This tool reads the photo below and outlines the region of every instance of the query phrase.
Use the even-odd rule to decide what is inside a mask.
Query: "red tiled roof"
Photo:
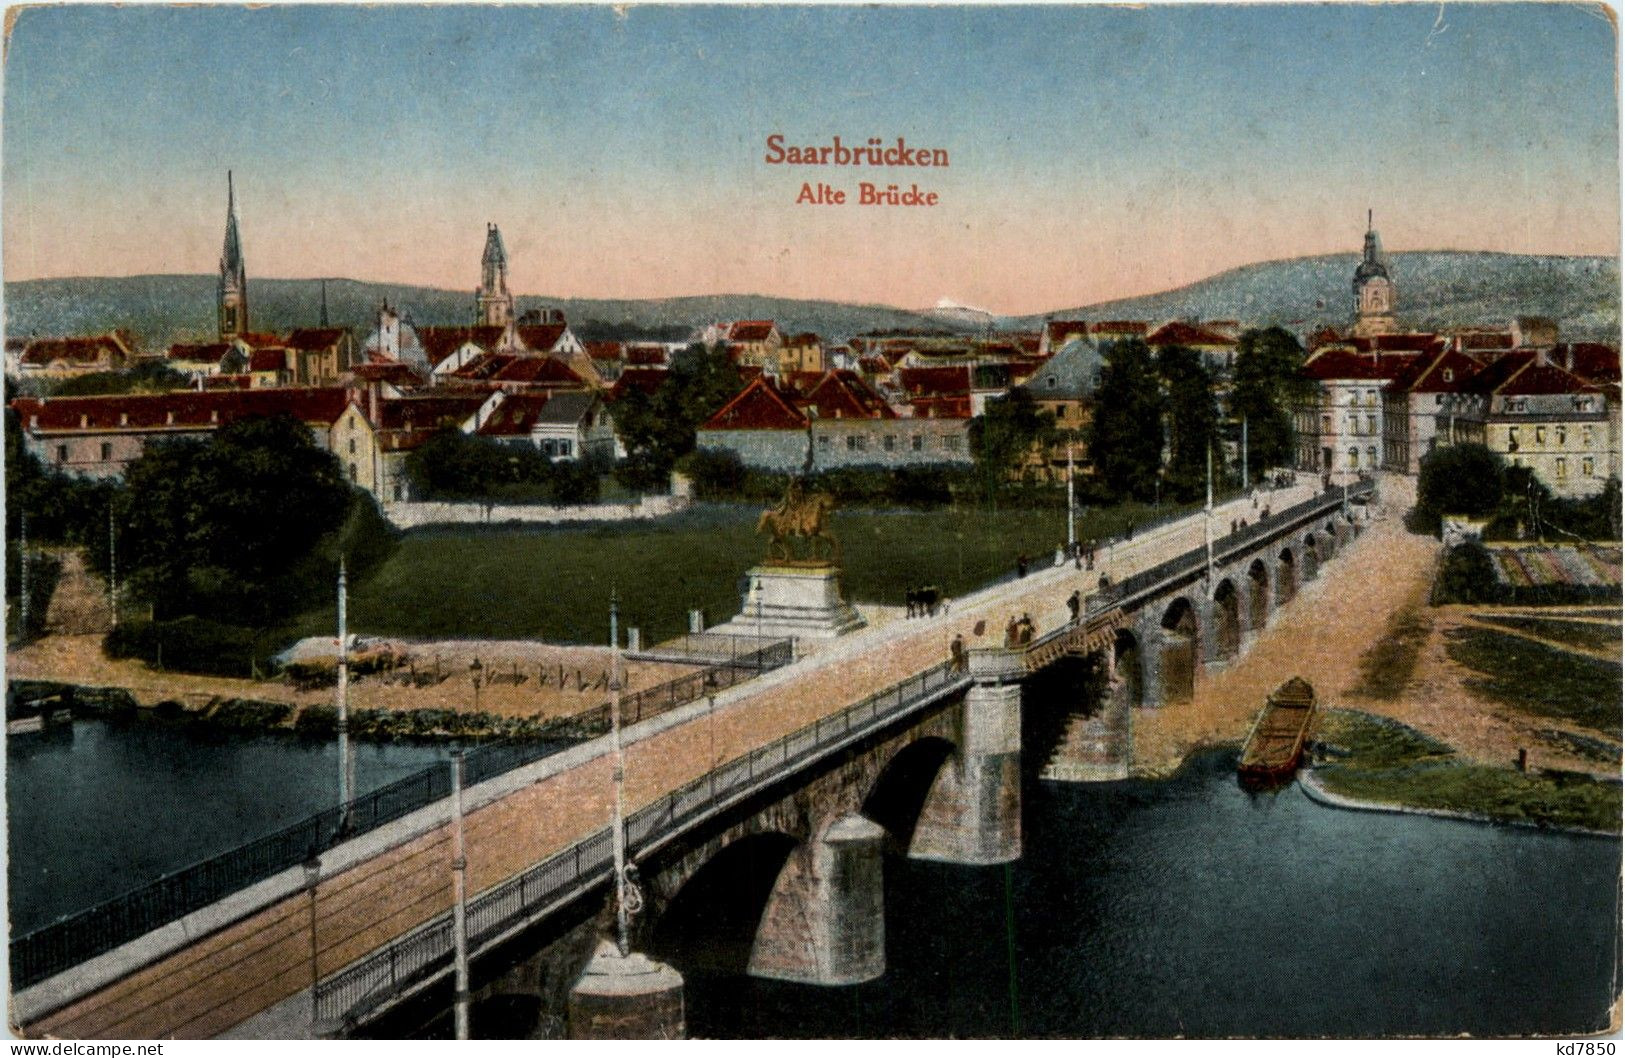
[[[1179,321],[1175,321],[1164,325],[1146,338],[1147,345],[1154,346],[1178,345],[1183,346],[1233,346],[1237,344],[1235,340],[1223,334],[1208,328]]]
[[[776,391],[766,378],[760,377],[752,382],[701,426],[701,430],[738,430],[805,429],[808,424],[808,418]]]
[[[495,349],[501,343],[505,329],[497,326],[426,326],[417,328],[419,342],[430,364],[436,366],[465,344],[470,343],[487,352]]]
[[[484,436],[512,436],[529,434],[550,398],[547,393],[517,394],[506,397],[476,432]]]
[[[39,416],[39,431],[142,429],[209,426],[248,417],[289,413],[305,422],[330,424],[339,418],[352,401],[347,389],[301,387],[214,391],[179,390],[166,393],[20,400],[12,402],[27,423],[31,416]]]
[[[1388,382],[1385,388],[1393,392],[1452,393],[1470,391],[1472,378],[1484,367],[1481,363],[1464,353],[1451,349],[1431,356],[1422,355],[1415,358]]]
[[[1615,347],[1598,343],[1568,343],[1557,346],[1552,353],[1552,361],[1563,364],[1576,375],[1591,381],[1621,381],[1621,366],[1620,351]]]
[[[1580,394],[1600,392],[1598,388],[1568,370],[1549,362],[1543,363],[1535,361],[1515,373],[1504,383],[1494,390],[1497,395],[1508,396]]]
[[[493,378],[504,369],[520,358],[518,354],[510,353],[484,353],[452,373],[451,377],[466,380],[485,380]]]
[[[822,374],[816,383],[805,391],[805,397],[795,402],[804,409],[809,406],[815,409],[819,418],[876,418],[887,419],[896,418],[896,414],[879,394],[864,383],[854,372],[832,370]],[[815,373],[796,373],[802,375]]]
[[[607,397],[612,402],[622,398],[628,392],[635,389],[651,396],[666,380],[668,373],[664,367],[627,367],[622,373],[608,392]]]
[[[735,342],[757,342],[767,340],[774,329],[775,325],[772,320],[744,320],[734,322],[729,329],[728,340]]]
[[[1087,335],[1091,332],[1088,322],[1081,320],[1054,320],[1046,322],[1045,331],[1051,343],[1064,342],[1068,336],[1074,334]]]
[[[628,364],[645,366],[654,365],[664,365],[668,363],[669,359],[666,348],[657,344],[645,344],[628,345],[626,349],[626,359]]]
[[[285,366],[285,357],[283,348],[271,347],[253,348],[250,356],[249,367],[250,372],[263,372],[284,370]]]
[[[280,337],[274,334],[261,332],[245,332],[238,335],[237,338],[252,349],[274,346],[282,346],[286,344]]]
[[[319,351],[331,349],[342,341],[346,332],[340,328],[300,328],[291,332],[284,344],[290,348],[301,351]]]
[[[41,338],[29,340],[24,348],[20,363],[28,365],[45,365],[55,361],[64,360],[78,364],[95,364],[104,360],[114,364],[124,358],[125,352],[114,337],[108,336],[83,337]]]
[[[561,360],[553,356],[525,356],[515,358],[491,376],[495,381],[522,383],[539,386],[566,386],[579,387],[585,384],[583,379]]]
[[[1494,359],[1470,379],[1467,389],[1471,392],[1482,394],[1492,393],[1514,375],[1533,362],[1536,354],[1531,350],[1514,350]]]
[[[604,361],[617,362],[627,358],[629,348],[626,343],[612,341],[584,342],[587,355],[595,361]]]
[[[1090,333],[1096,335],[1105,334],[1118,335],[1145,336],[1149,330],[1149,324],[1143,321],[1102,321],[1090,325]]]
[[[520,326],[516,328],[519,341],[528,348],[539,353],[550,352],[560,340],[567,329],[567,324],[560,322],[554,323]]]
[[[971,403],[968,396],[940,396],[914,399],[910,402],[915,418],[966,419],[971,418]]]
[[[1504,350],[1513,348],[1513,336],[1507,331],[1468,331],[1457,333],[1454,337],[1464,350]]]
[[[1024,355],[1037,356],[1041,340],[1039,336],[1033,335],[1021,335],[1017,337],[1017,343]]]
[[[898,374],[901,387],[909,396],[929,396],[968,395],[971,389],[971,374],[966,366],[899,369]]]
[[[490,396],[486,393],[462,395],[441,395],[422,397],[417,396],[381,400],[379,405],[377,428],[389,430],[430,431],[441,428],[459,426],[477,411]]]
[[[866,355],[859,358],[860,369],[870,374],[888,374],[891,370],[891,365],[884,357],[876,355]]]
[[[416,371],[408,364],[396,361],[380,362],[376,361],[358,365],[352,368],[352,373],[358,380],[366,382],[379,381],[411,385],[421,381]]]
[[[1301,371],[1305,377],[1319,381],[1332,380],[1392,380],[1418,356],[1413,353],[1377,354],[1357,352],[1343,347],[1327,347],[1308,358]]]

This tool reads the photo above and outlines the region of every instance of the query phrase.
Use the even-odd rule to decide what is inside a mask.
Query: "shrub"
[[[1475,604],[1497,603],[1507,596],[1506,586],[1500,582],[1494,560],[1487,548],[1475,541],[1469,541],[1452,548],[1443,561],[1434,586],[1434,604],[1460,603]]]
[[[133,620],[123,623],[104,639],[103,650],[109,657],[139,659],[154,667],[210,675],[245,677],[270,671],[270,636],[259,630],[189,616],[170,621]]]

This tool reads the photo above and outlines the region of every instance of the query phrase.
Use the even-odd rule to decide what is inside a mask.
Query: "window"
[[[1566,458],[1562,457],[1558,457],[1555,462],[1555,476],[1559,479],[1564,479],[1567,475],[1567,469]]]
[[[1594,465],[1594,461],[1591,457],[1582,458],[1582,474],[1586,477],[1591,477],[1595,476]]]
[[[1378,432],[1376,424],[1376,418],[1372,415],[1366,415],[1366,432],[1374,435]]]
[[[1435,399],[1436,407],[1443,405],[1444,401],[1444,394],[1436,394]]]
[[[395,501],[399,501],[403,500],[403,487],[400,482],[396,482],[393,487],[393,498]]]
[[[558,442],[559,455],[564,458],[572,458],[573,446],[571,440],[562,440]]]
[[[1544,446],[1546,439],[1546,432],[1544,426],[1535,426],[1535,442],[1537,446]]]
[[[956,451],[960,450],[961,444],[961,439],[957,436],[948,436],[944,438],[944,449],[951,451]]]
[[[1348,469],[1358,469],[1359,465],[1359,450],[1355,446],[1348,449]]]
[[[1557,447],[1564,447],[1566,444],[1566,427],[1560,425],[1555,428],[1556,441]]]
[[[110,443],[104,442],[100,446],[100,457],[101,461],[106,462],[112,460],[112,447]]]
[[[1442,373],[1442,378],[1445,383],[1452,383],[1454,376],[1453,369],[1445,368]]]
[[[1586,426],[1582,428],[1582,447],[1589,448],[1592,446],[1593,438],[1593,427]]]
[[[847,448],[850,450],[856,450],[858,446],[857,443],[858,439],[856,435],[848,435],[846,439]]]
[[[1508,452],[1519,452],[1518,427],[1513,426],[1507,428],[1508,444]]]
[[[352,484],[356,482],[357,478],[357,467],[355,463],[351,462],[348,467],[349,478]]]
[[[818,446],[822,449],[828,449],[830,446],[830,438],[826,435],[817,437]]]
[[[1066,417],[1066,405],[1057,405],[1055,409],[1055,416],[1058,422]]]
[[[923,436],[916,434],[911,439],[911,444],[912,450],[918,452],[923,450],[924,444],[924,440]]]
[[[1321,420],[1321,432],[1329,435],[1332,431],[1331,415],[1322,415]]]
[[[895,450],[896,440],[895,435],[885,435],[883,442],[884,451],[890,452]]]
[[[1574,409],[1579,412],[1590,412],[1592,409],[1592,398],[1578,398],[1574,400]]]
[[[1367,448],[1367,461],[1366,466],[1373,469],[1377,467],[1378,463],[1377,454],[1377,449],[1373,446]]]
[[[68,446],[65,444],[59,444],[56,449],[56,458],[59,463],[66,463],[68,460]]]
[[[1367,390],[1366,395],[1366,407],[1376,407],[1376,390]]]
[[[348,442],[348,449],[350,454],[355,454],[357,449],[356,445],[356,441],[354,437],[351,437]]]

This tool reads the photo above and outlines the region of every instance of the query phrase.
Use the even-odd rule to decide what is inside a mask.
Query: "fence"
[[[327,809],[282,830],[157,879],[137,889],[16,938],[11,948],[10,965],[14,989],[28,986],[114,948],[365,833],[450,796],[449,769],[437,764],[341,806]],[[627,697],[622,702],[623,724],[636,723],[791,662],[792,643],[778,640],[726,662]],[[465,782],[472,786],[558,751],[557,742],[511,741],[481,746],[465,758]],[[575,718],[584,730],[609,729],[609,707],[606,703]]]
[[[627,840],[635,855],[646,854],[713,811],[791,773],[835,747],[865,735],[925,702],[968,684],[969,678],[942,663],[716,768],[631,814],[626,821]],[[494,940],[611,876],[611,832],[604,828],[468,902],[467,927],[471,949]],[[317,1016],[323,1024],[353,1023],[408,990],[433,979],[449,967],[451,956],[451,920],[448,912],[317,985]]]

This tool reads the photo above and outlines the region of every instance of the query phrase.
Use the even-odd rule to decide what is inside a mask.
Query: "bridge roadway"
[[[305,869],[287,871],[13,996],[12,1021],[28,1037],[111,1038],[314,1035],[371,1014],[444,974],[451,900],[449,804],[442,801],[327,852],[314,887]],[[764,773],[806,752],[827,752],[845,740],[967,686],[967,677],[949,673],[944,662],[955,633],[972,646],[1000,646],[1008,618],[1024,611],[1052,634],[1067,623],[1067,596],[1095,585],[1103,569],[1115,583],[1204,546],[1201,513],[1144,531],[1104,553],[1094,572],[1078,573],[1071,563],[1041,568],[955,601],[947,615],[892,623],[850,634],[792,665],[627,729],[626,791],[634,852],[691,801],[690,823],[722,804],[718,782],[747,795],[759,760]],[[611,775],[607,739],[599,739],[487,781],[465,794],[470,932],[480,950],[496,943],[607,878]],[[1214,511],[1214,533],[1226,533],[1232,517],[1256,521],[1260,510],[1244,497]],[[1302,487],[1262,495],[1278,513],[1315,495]],[[1316,513],[1335,508],[1336,494],[1326,494]],[[312,976],[322,982],[312,1003]]]

